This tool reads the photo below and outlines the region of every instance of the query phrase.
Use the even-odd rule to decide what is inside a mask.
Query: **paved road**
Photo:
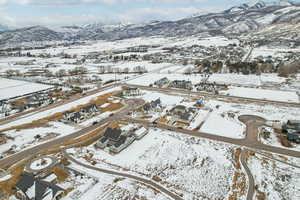
[[[240,161],[247,175],[248,179],[248,189],[246,199],[249,200],[253,200],[253,199],[255,192],[255,183],[254,178],[247,164],[246,155],[247,151],[243,149],[240,156]]]
[[[198,92],[194,92],[182,89],[168,88],[156,88],[152,87],[144,86],[129,84],[122,84],[131,87],[137,87],[144,90],[153,91],[159,92],[172,94],[173,93],[179,93],[187,95],[203,96],[221,100],[227,100],[227,101],[243,103],[243,102],[248,103],[255,103],[273,105],[289,107],[300,107],[300,103],[286,102],[261,99],[251,98],[247,98],[243,97],[233,96],[218,94],[218,95],[200,91]]]
[[[82,163],[78,161],[71,156],[65,152],[64,155],[71,161],[77,164],[86,168],[98,171],[104,173],[123,177],[135,180],[137,181],[151,186],[157,190],[165,194],[175,200],[182,200],[184,199],[174,193],[165,188],[164,187],[149,179],[144,178],[130,174],[125,173],[121,172],[114,171],[106,169],[99,168],[89,165]]]

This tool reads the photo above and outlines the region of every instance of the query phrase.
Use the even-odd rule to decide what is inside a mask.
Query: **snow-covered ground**
[[[29,82],[0,78],[0,100],[8,99],[11,98],[25,95],[48,89],[53,88],[53,86],[46,85]]]
[[[245,104],[231,103],[214,100],[206,100],[205,106],[210,108],[214,108],[214,112],[216,112],[220,114],[225,113],[223,114],[228,115],[228,113],[230,113],[234,114],[236,121],[237,119],[238,121],[237,116],[242,115],[256,115],[264,118],[268,120],[282,120],[280,121],[294,120],[298,119],[300,115],[300,108],[294,108],[292,109],[288,107],[280,106],[262,105],[258,105],[253,103]]]
[[[271,160],[257,154],[255,156],[251,156],[248,162],[249,167],[254,177],[255,181],[255,185],[257,185],[256,196],[258,199],[258,195],[265,198],[262,199],[282,200],[283,199],[296,200],[300,199],[300,168],[294,168],[288,165],[275,161]]]
[[[88,152],[93,155],[91,159],[97,161],[96,166],[106,168],[110,167],[129,170],[133,173],[149,177],[157,176],[162,179],[161,184],[173,191],[183,194],[183,199],[217,199],[219,198],[226,199],[230,191],[230,187],[234,170],[231,159],[231,151],[233,146],[229,145],[196,138],[162,130],[156,129],[150,129],[149,132],[143,139],[136,141],[127,148],[118,154],[113,155],[101,150],[97,150],[92,146],[80,149],[72,149],[67,150],[83,162],[88,162],[82,158]]]
[[[299,97],[296,92],[285,91],[271,90],[264,89],[250,88],[236,87],[232,87],[228,90],[219,92],[222,94],[233,96],[249,98],[262,99],[264,99],[272,101],[291,102],[295,103],[299,103]]]
[[[0,154],[4,155],[4,152],[8,151],[13,146],[14,146],[13,151],[17,152],[23,149],[39,143],[46,142],[47,140],[44,141],[37,138],[36,139],[34,138],[38,135],[42,138],[49,136],[50,138],[48,139],[52,139],[54,137],[60,137],[72,133],[76,131],[76,128],[72,126],[67,125],[63,123],[57,122],[50,122],[48,126],[46,127],[35,128],[19,130],[13,130],[5,132],[7,136],[13,138],[8,140],[5,144],[0,145]]]
[[[41,158],[43,159],[38,159],[34,161],[30,164],[30,169],[35,170],[40,170],[45,169],[51,165],[53,161],[52,160],[51,158]]]
[[[120,199],[128,197],[133,197],[133,196],[141,198],[139,199],[158,200],[170,200],[167,196],[148,187],[135,181],[102,173],[95,170],[88,169],[73,163],[69,167],[77,171],[82,172],[88,176],[94,177],[97,181],[97,183],[94,183],[85,193],[81,193],[79,200],[92,200],[99,199],[103,200],[114,199]],[[71,196],[77,191],[81,189],[79,188],[68,195],[61,200],[72,200]]]
[[[164,47],[177,46],[181,46],[186,47],[194,45],[199,45],[208,47],[213,46],[226,46],[230,44],[237,44],[240,42],[235,39],[231,40],[224,37],[216,37],[200,38],[196,36],[192,36],[183,38],[163,37],[157,37],[144,37],[127,39],[114,41],[94,41],[88,42],[88,44],[84,46],[80,45],[69,47],[62,47],[52,48],[40,50],[30,50],[22,51],[23,54],[29,52],[32,54],[46,53],[47,54],[56,55],[63,52],[71,55],[76,54],[81,55],[85,55],[90,52],[103,51],[109,51],[123,49],[134,46],[145,45],[161,45],[160,49]]]
[[[187,80],[192,81],[193,85],[194,84],[200,83],[203,78],[203,76],[201,75],[192,75],[174,74],[151,74],[151,73],[139,78],[126,82],[129,84],[140,85],[144,86],[148,86],[156,81],[165,77],[172,81],[175,80]]]
[[[208,81],[211,82],[221,83],[228,84],[232,84],[250,86],[260,86],[264,84],[269,83],[277,84],[284,83],[286,79],[281,77],[278,77],[277,74],[264,74],[257,76],[259,75],[252,75],[232,74],[213,74],[209,77]]]
[[[210,115],[210,111],[209,110],[199,109],[201,110],[197,111],[197,113],[193,121],[191,122],[189,127],[187,128],[191,130],[192,130],[197,128],[200,124],[201,126],[201,123],[205,122],[206,120]]]
[[[210,114],[210,115],[201,128],[200,131],[205,133],[218,135],[226,137],[237,138],[244,138],[245,136],[245,126],[236,120],[224,115],[225,116],[220,115],[220,113],[214,112]]]

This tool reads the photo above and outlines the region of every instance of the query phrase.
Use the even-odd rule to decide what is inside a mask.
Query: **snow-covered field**
[[[284,83],[286,79],[281,77],[278,77],[277,74],[263,74],[259,76],[257,75],[252,75],[232,74],[213,74],[209,77],[208,81],[211,82],[221,83],[228,84],[232,84],[250,86],[260,86],[264,84],[269,83],[277,84]]]
[[[279,106],[263,105],[258,105],[253,103],[248,104],[244,104],[230,103],[214,100],[207,100],[205,104],[206,107],[212,108],[216,108],[216,106],[219,106],[219,108],[214,110],[214,112],[216,112],[220,114],[224,113],[226,117],[227,113],[231,113],[234,114],[234,118],[238,121],[237,116],[242,115],[256,115],[264,118],[268,120],[282,120],[280,121],[294,120],[298,119],[300,115],[300,108],[294,108],[292,109],[288,107]]]
[[[0,78],[0,100],[2,100],[16,97],[33,93],[44,90],[49,89],[54,87],[52,86],[46,85],[29,82]]]
[[[264,74],[259,76],[255,75],[228,74],[214,74],[209,77],[208,81],[212,83],[215,82],[221,84],[237,85],[253,87],[274,84],[280,84],[285,82],[287,79],[279,77],[275,74]],[[137,79],[127,82],[130,84],[134,84],[138,85],[147,86],[162,78],[167,77],[170,81],[177,80],[188,80],[195,84],[201,82],[205,77],[201,74],[186,75],[182,74],[175,74],[172,72],[184,72],[184,66],[175,66],[170,68],[169,68],[162,71],[158,74],[148,74],[139,79]]]
[[[232,119],[227,116],[221,116],[220,113],[213,112],[208,118],[203,125],[200,130],[200,131],[205,133],[218,135],[226,137],[237,138],[244,138],[245,136],[245,126],[236,120]]]
[[[41,143],[45,142],[47,141],[40,141],[36,138],[35,140],[35,138],[38,134],[41,138],[45,137],[50,134],[51,135],[58,137],[64,136],[68,134],[70,134],[76,131],[76,128],[73,127],[62,123],[56,122],[51,122],[50,124],[49,122],[49,127],[45,127],[28,129],[20,130],[14,130],[5,132],[5,134],[9,137],[14,138],[11,140],[12,139],[7,140],[7,143],[0,145],[0,154],[4,155],[4,152],[8,151],[13,146],[15,146],[14,151],[17,152],[25,148]]]
[[[188,80],[192,81],[193,84],[200,83],[203,78],[203,76],[201,75],[192,75],[174,74],[151,74],[151,73],[139,78],[126,82],[129,84],[140,85],[144,86],[148,86],[156,81],[165,77],[172,81],[175,80]]]
[[[231,40],[224,37],[216,37],[200,38],[196,36],[189,37],[185,37],[184,39],[180,38],[166,37],[144,37],[127,39],[114,41],[96,41],[98,42],[92,41],[87,44],[83,46],[81,45],[69,47],[61,47],[39,50],[31,50],[21,51],[24,53],[30,52],[31,54],[48,53],[52,55],[55,55],[63,52],[68,54],[72,54],[85,55],[90,52],[104,51],[108,51],[128,48],[129,47],[143,45],[161,45],[161,47],[159,48],[174,46],[176,45],[185,47],[195,45],[200,45],[208,47],[211,46],[226,46],[229,44],[237,44],[240,42],[236,39]]]
[[[264,89],[250,88],[235,87],[231,87],[230,89],[225,91],[221,91],[221,95],[222,94],[233,96],[249,98],[262,99],[273,101],[289,102],[298,103],[299,103],[299,97],[296,92],[285,91],[271,90]]]
[[[162,179],[161,183],[172,191],[183,194],[183,198],[188,200],[193,199],[223,199],[227,198],[230,191],[230,187],[234,170],[231,160],[231,154],[232,146],[187,136],[157,129],[150,129],[149,133],[141,140],[135,142],[117,155],[113,155],[101,150],[97,150],[92,146],[81,149],[70,149],[69,152],[72,153],[83,162],[87,162],[82,158],[86,152],[93,155],[92,159],[98,162],[96,166],[105,168],[113,166],[115,169],[117,165],[121,169],[128,169],[133,173],[149,177],[157,176]]]
[[[283,199],[296,200],[300,199],[300,169],[292,167],[288,165],[275,161],[269,159],[262,156],[256,154],[255,156],[251,156],[248,162],[249,167],[254,177],[255,181],[255,185],[257,185],[256,198],[258,198],[258,195],[265,198],[263,199],[281,200]]]

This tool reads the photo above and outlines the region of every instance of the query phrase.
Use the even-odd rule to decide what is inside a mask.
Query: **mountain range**
[[[269,4],[262,1],[258,1],[253,3],[240,5],[229,9],[219,13],[213,13],[198,15],[175,21],[153,21],[149,23],[139,24],[128,24],[106,25],[99,23],[93,23],[80,26],[65,26],[58,29],[52,29],[41,26],[36,26],[12,30],[5,31],[0,32],[0,47],[12,46],[16,46],[26,42],[60,41],[99,40],[113,40],[137,37],[160,36],[173,36],[171,37],[198,35],[221,35],[230,36],[234,35],[262,33],[272,36],[272,32],[265,31],[270,29],[274,31],[275,35],[284,35],[289,36],[289,32],[293,33],[293,39],[300,41],[300,37],[297,26],[300,21],[300,6],[286,1],[281,1],[275,4]],[[285,26],[289,29],[284,30],[281,28]]]

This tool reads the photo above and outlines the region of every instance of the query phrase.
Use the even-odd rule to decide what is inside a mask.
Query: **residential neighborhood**
[[[297,0],[245,1],[164,1],[48,1],[0,1],[0,200],[300,200],[300,28],[299,24],[300,4]]]

